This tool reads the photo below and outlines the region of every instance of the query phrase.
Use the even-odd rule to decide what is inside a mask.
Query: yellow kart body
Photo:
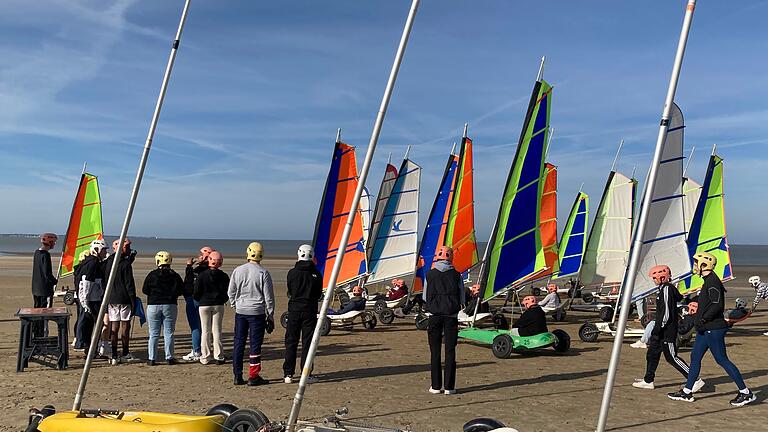
[[[70,411],[55,414],[45,418],[41,421],[37,428],[41,432],[191,432],[223,432],[222,425],[225,419],[223,415],[203,416],[198,416],[149,412],[125,412],[120,415],[111,415],[103,414],[97,418],[83,417],[78,417],[78,412]]]

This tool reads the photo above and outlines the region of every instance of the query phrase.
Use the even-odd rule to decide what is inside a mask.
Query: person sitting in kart
[[[332,309],[328,309],[328,315],[341,315],[353,311],[361,311],[365,309],[366,303],[366,299],[362,295],[363,291],[360,286],[356,286],[352,288],[352,295],[348,303],[343,306],[337,311]]]
[[[525,310],[521,315],[514,323],[511,330],[511,334],[518,336],[531,336],[548,332],[545,313],[538,304],[535,296],[530,295],[523,298],[521,302]]]
[[[553,283],[549,283],[547,287],[548,294],[538,304],[545,312],[549,312],[554,310],[560,307],[561,303],[560,299],[558,295],[558,286]]]
[[[747,316],[750,312],[746,309],[747,303],[746,301],[738,297],[735,302],[735,308],[727,311],[726,310],[725,315],[726,319],[731,320],[739,320]]]
[[[407,296],[408,292],[408,287],[403,279],[394,279],[390,282],[392,286],[387,288],[386,294],[378,293],[374,296],[372,298],[368,298],[369,301],[373,300],[374,301],[382,300],[391,301],[397,300]]]
[[[763,300],[768,300],[768,284],[761,282],[760,276],[751,276],[749,279],[749,283],[752,285],[756,292],[755,298],[754,298],[751,311],[754,311],[758,304]],[[764,336],[768,336],[768,331],[763,333]]]
[[[465,289],[465,297],[468,299],[466,307],[464,309],[464,313],[470,316],[474,315],[475,308],[478,307],[478,313],[486,313],[490,311],[489,306],[487,302],[484,303],[480,297],[480,284],[475,284],[470,287]],[[477,306],[477,301],[481,301],[479,307]]]
[[[418,306],[421,308],[425,303],[422,296],[422,293],[416,293],[408,298],[405,304],[401,309],[402,314],[403,316],[409,314],[414,308]],[[397,315],[397,308],[396,313]]]

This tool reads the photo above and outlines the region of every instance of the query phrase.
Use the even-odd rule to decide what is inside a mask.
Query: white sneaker
[[[641,349],[645,349],[647,348],[647,344],[643,342],[641,341],[643,340],[639,340],[634,343],[630,345],[630,347],[635,348]]]
[[[181,357],[185,361],[195,362],[200,360],[201,355],[200,353],[196,353],[192,351],[188,354]]]
[[[284,379],[284,383],[289,384],[293,383],[293,377],[291,376],[285,376]]]
[[[119,364],[120,363],[118,359],[116,358],[111,358],[110,360],[110,364],[114,366]]]
[[[639,380],[634,382],[633,382],[632,386],[637,388],[648,389],[653,390],[655,387],[653,382],[649,383],[648,383],[643,380]]]
[[[436,389],[434,389],[430,387],[429,392],[429,393],[434,394],[441,394],[442,392],[442,390]]]
[[[444,389],[444,394],[447,395],[451,395],[456,394],[456,390],[454,389],[450,390],[446,389],[445,391]]]
[[[692,390],[693,393],[695,393],[699,391],[704,387],[705,383],[706,382],[701,379],[698,379],[694,384]]]
[[[766,332],[763,333],[764,336],[768,336],[768,331]]]

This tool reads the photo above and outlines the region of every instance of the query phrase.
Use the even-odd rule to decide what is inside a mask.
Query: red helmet
[[[214,250],[209,253],[207,257],[208,261],[208,267],[216,269],[220,268],[223,262],[223,257],[221,253],[217,251]]]
[[[42,244],[49,247],[49,248],[53,248],[58,238],[57,234],[51,233],[44,233],[40,235],[40,240]]]
[[[671,272],[670,268],[666,265],[658,265],[651,268],[648,274],[653,280],[656,285],[660,285],[671,281]]]
[[[538,303],[536,297],[531,295],[532,296],[525,296],[522,300],[522,304],[526,310]]]
[[[688,305],[688,313],[691,315],[693,315],[697,313],[698,307],[698,302],[690,302]]]
[[[392,282],[392,286],[396,288],[401,288],[405,285],[405,281],[402,279],[393,279]]]
[[[206,260],[214,249],[208,246],[207,246],[200,248],[200,253],[199,260],[202,261]]]
[[[132,243],[130,239],[129,238],[125,238],[122,249],[120,251],[119,244],[119,238],[115,240],[114,239],[112,246],[114,252],[118,254],[118,251],[122,253],[126,253],[130,248],[130,246]]]
[[[550,293],[557,292],[558,288],[557,284],[551,283],[547,285],[547,291]]]
[[[453,249],[447,246],[441,246],[438,250],[436,256],[437,260],[445,260],[451,262],[453,259]]]

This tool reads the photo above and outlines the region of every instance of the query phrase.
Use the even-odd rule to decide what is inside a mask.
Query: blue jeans
[[[192,296],[185,296],[186,305],[185,310],[191,333],[192,345],[192,349],[194,353],[199,354],[201,353],[201,325],[199,313],[199,307],[198,302],[194,300]]]
[[[736,384],[739,390],[745,389],[746,387],[741,374],[737,367],[728,359],[724,339],[728,328],[715,330],[697,331],[695,343],[691,355],[691,363],[686,388],[692,390],[694,382],[698,379],[701,367],[702,358],[709,349],[717,363],[726,371],[729,376]]]
[[[235,313],[235,330],[233,352],[233,372],[235,377],[242,377],[243,369],[243,361],[246,339],[250,336],[249,365],[249,379],[253,379],[260,375],[261,369],[261,350],[265,331],[266,315],[245,315]]]
[[[165,355],[166,360],[173,358],[174,348],[174,334],[178,310],[178,306],[174,304],[166,304],[162,305],[147,305],[147,319],[149,326],[148,359],[154,360],[161,329],[162,326],[163,332]]]

